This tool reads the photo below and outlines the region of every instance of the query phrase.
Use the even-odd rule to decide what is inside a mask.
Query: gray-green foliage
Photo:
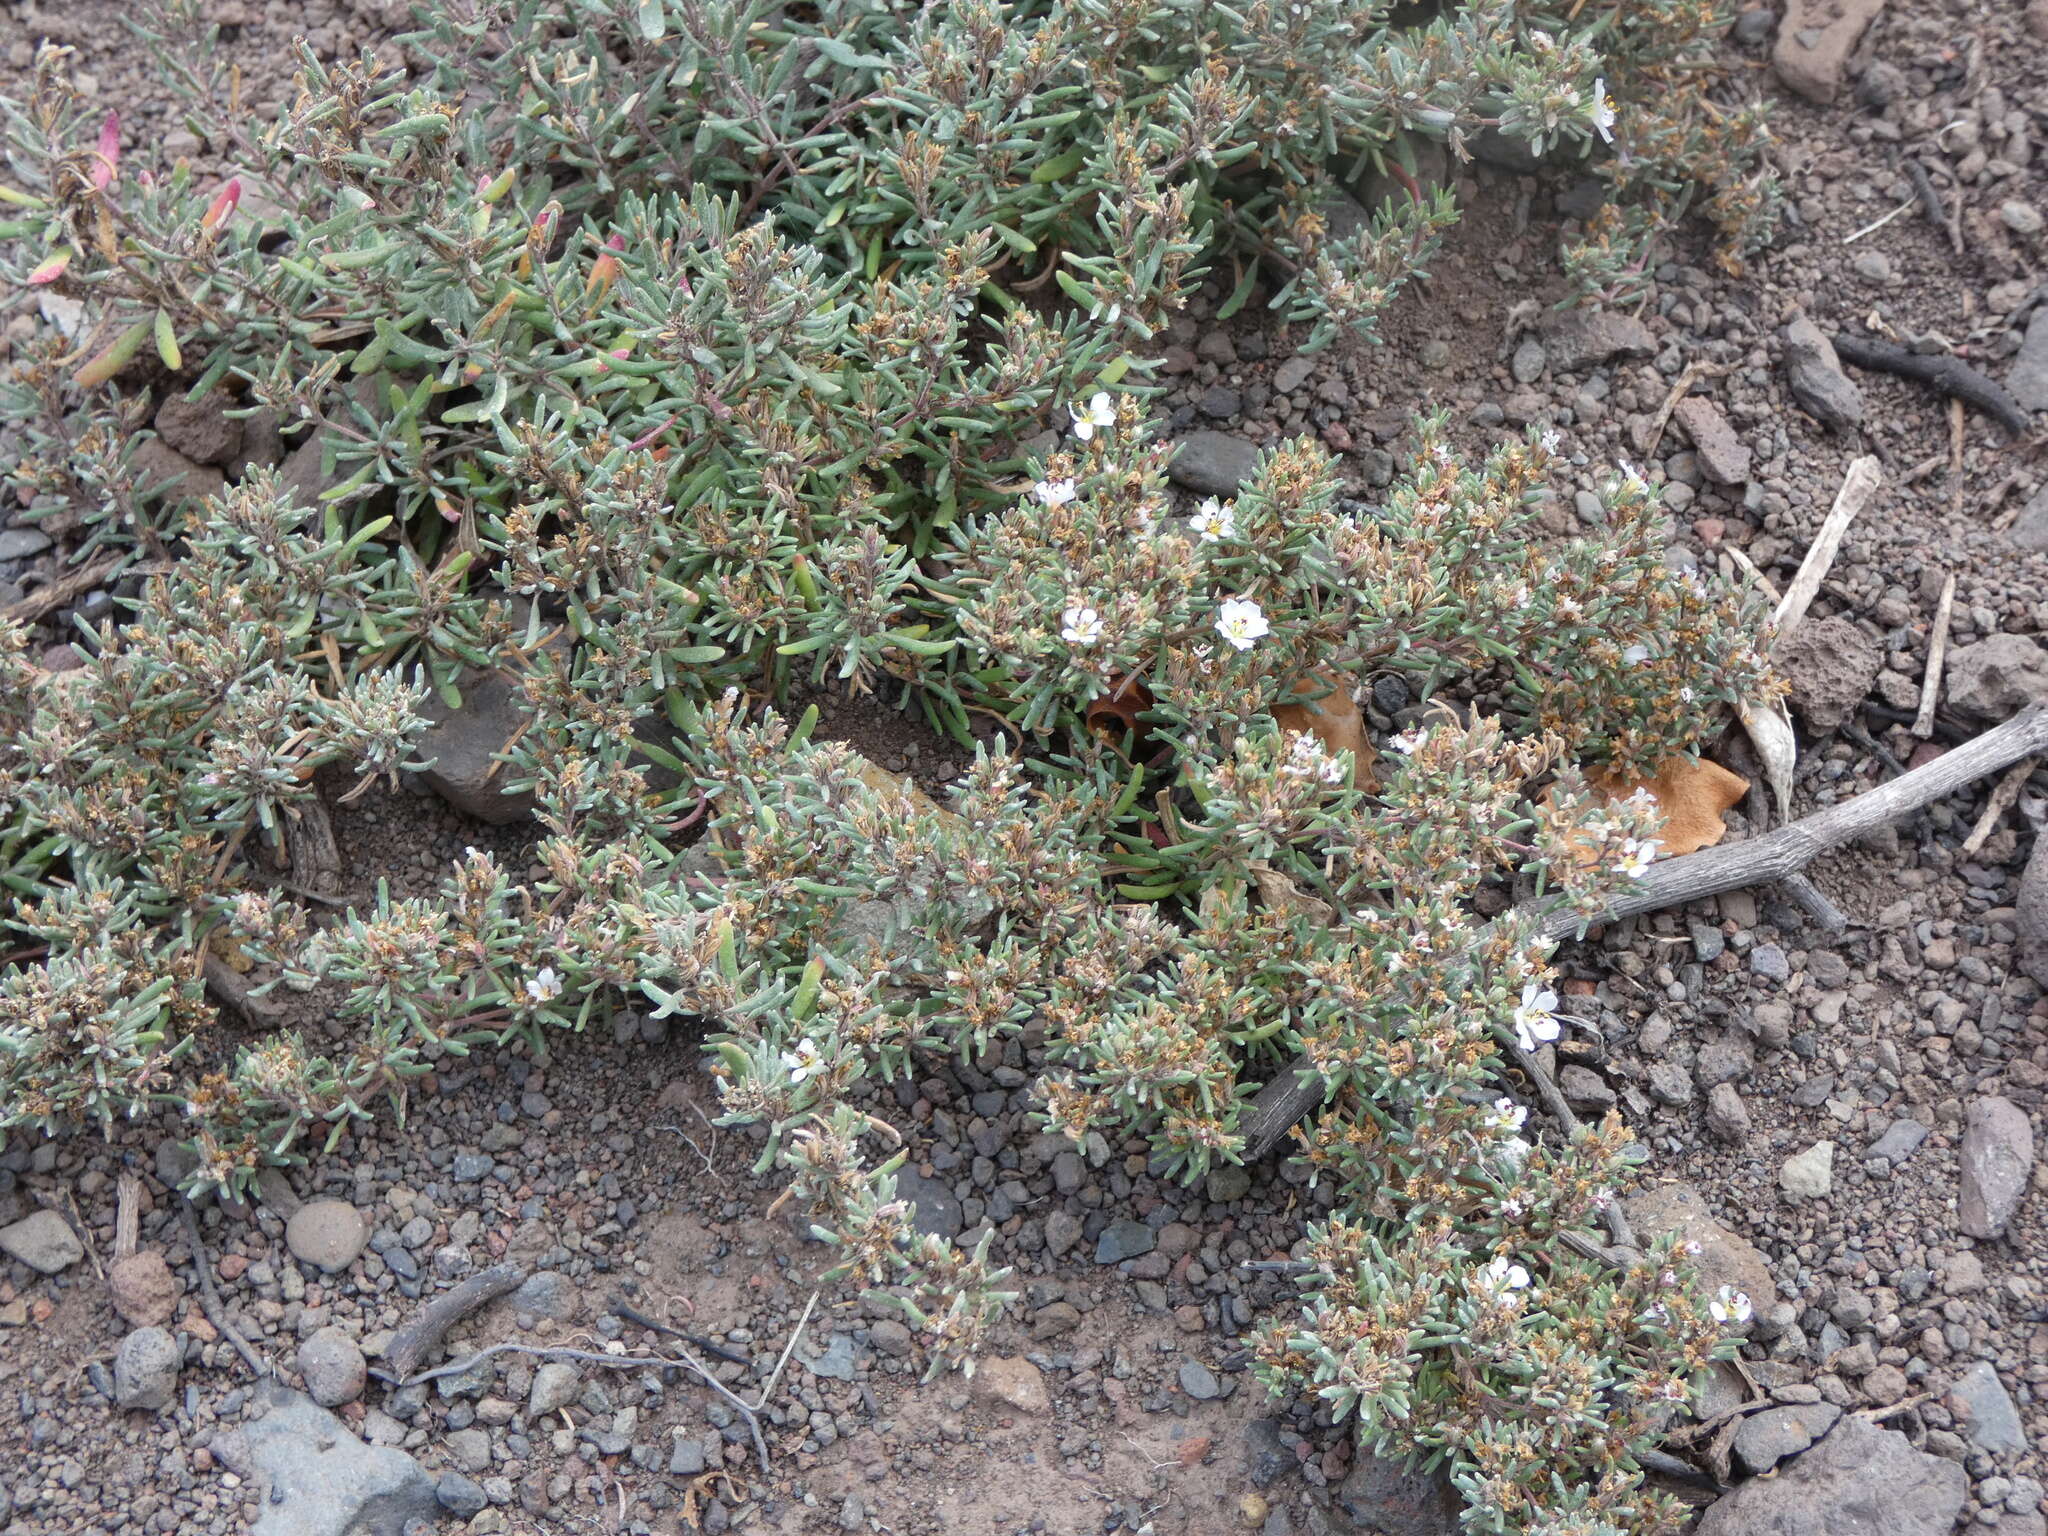
[[[1454,214],[1445,195],[1393,200],[1349,238],[1324,233],[1325,193],[1431,137],[1455,150],[1485,127],[1577,152],[1608,130],[1595,35],[1534,39],[1503,0],[1396,29],[1375,6],[1104,3],[768,6],[693,0],[514,0],[436,8],[417,82],[304,58],[297,98],[273,126],[224,118],[203,55],[180,52],[201,128],[249,169],[219,189],[112,152],[44,53],[28,100],[7,105],[14,243],[0,267],[85,302],[86,339],[32,349],[9,380],[22,498],[102,551],[144,556],[141,593],[67,677],[41,674],[20,631],[0,624],[0,872],[23,947],[0,959],[4,1121],[52,1127],[176,1108],[189,1117],[200,1183],[239,1184],[396,1100],[407,1079],[487,1042],[547,1042],[628,1005],[708,1018],[725,1121],[765,1124],[759,1171],[784,1170],[852,1274],[892,1288],[939,1367],[966,1359],[1005,1297],[986,1256],[915,1238],[895,1183],[897,1136],[863,1097],[933,1053],[1043,1044],[1045,1122],[1084,1143],[1131,1132],[1186,1177],[1238,1157],[1247,1085],[1303,1052],[1328,1092],[1304,1157],[1340,1190],[1341,1218],[1314,1234],[1307,1321],[1263,1340],[1259,1367],[1276,1389],[1317,1391],[1376,1440],[1447,1457],[1485,1530],[1647,1528],[1666,1517],[1631,1460],[1720,1334],[1656,1256],[1609,1275],[1562,1240],[1628,1173],[1618,1125],[1535,1148],[1495,1081],[1500,1042],[1555,1031],[1531,906],[1480,931],[1476,907],[1511,881],[1590,911],[1649,855],[1650,816],[1591,792],[1580,764],[1634,772],[1693,745],[1725,702],[1769,686],[1738,604],[1662,569],[1647,486],[1617,475],[1606,544],[1541,542],[1531,524],[1557,445],[1537,436],[1463,463],[1433,417],[1382,507],[1340,503],[1335,465],[1311,442],[1279,446],[1232,504],[1176,509],[1140,415],[1164,324],[1205,278],[1231,309],[1262,293],[1310,347],[1372,329]],[[311,908],[284,876],[326,819],[322,781],[362,794],[416,763],[431,697],[455,708],[480,667],[515,679],[529,715],[500,771],[536,804],[530,869],[472,850],[431,891]],[[130,482],[126,440],[155,386],[274,414],[325,458],[315,506],[260,475],[174,520]],[[804,681],[886,692],[975,754],[943,809],[773,708]],[[1281,725],[1301,702],[1335,714],[1382,672],[1494,700],[1492,717],[1437,717],[1372,750]],[[273,999],[305,994],[350,1028],[328,1052],[283,1029],[195,1060],[223,965],[254,963]]]

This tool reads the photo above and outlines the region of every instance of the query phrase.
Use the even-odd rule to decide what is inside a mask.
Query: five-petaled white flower
[[[1562,441],[1561,435],[1555,428],[1548,428],[1543,431],[1540,438],[1540,444],[1545,453],[1554,456],[1559,452]]]
[[[1534,980],[1525,985],[1520,1003],[1516,1009],[1513,1019],[1517,1039],[1523,1050],[1534,1051],[1539,1043],[1555,1040],[1560,1033],[1560,1027],[1553,1015],[1558,1005],[1557,995]]]
[[[1481,1287],[1497,1298],[1505,1298],[1513,1292],[1528,1289],[1531,1285],[1531,1276],[1524,1266],[1513,1263],[1503,1256],[1497,1256],[1480,1270],[1478,1280]]]
[[[1234,509],[1223,505],[1218,498],[1212,496],[1203,501],[1194,516],[1189,519],[1190,526],[1203,542],[1215,542],[1230,537],[1234,532]]]
[[[1506,1097],[1496,1099],[1484,1122],[1488,1127],[1512,1134],[1520,1131],[1526,1122],[1527,1110]]]
[[[1724,1325],[1738,1325],[1749,1321],[1753,1315],[1753,1306],[1747,1294],[1729,1285],[1723,1285],[1707,1307],[1713,1320]]]
[[[1427,739],[1427,733],[1419,727],[1414,727],[1400,733],[1391,738],[1388,743],[1390,749],[1405,755],[1414,753]]]
[[[1222,638],[1239,651],[1249,650],[1258,639],[1271,633],[1270,625],[1260,605],[1251,599],[1230,599],[1221,603],[1213,627]]]
[[[806,1037],[800,1040],[793,1051],[786,1051],[781,1054],[781,1064],[789,1072],[793,1084],[800,1084],[810,1077],[822,1074],[825,1069],[825,1064],[814,1041]]]
[[[1098,642],[1104,634],[1104,624],[1097,610],[1091,606],[1077,605],[1066,609],[1062,615],[1062,638],[1072,645],[1089,646]]]
[[[1611,130],[1616,121],[1616,112],[1612,102],[1606,97],[1604,77],[1595,79],[1592,89],[1591,122],[1603,141],[1613,143]]]
[[[1622,659],[1625,664],[1632,665],[1637,665],[1647,660],[1651,654],[1648,645],[1638,643],[1626,647],[1622,653]]]
[[[1531,1143],[1517,1135],[1503,1141],[1497,1149],[1499,1156],[1512,1168],[1519,1170],[1533,1149]]]
[[[1629,838],[1623,842],[1615,869],[1626,878],[1639,878],[1649,867],[1654,860],[1659,844],[1657,840]]]
[[[525,989],[530,999],[536,1004],[549,1002],[560,996],[563,990],[562,979],[552,966],[544,966],[539,972],[525,981]]]
[[[1033,494],[1040,503],[1049,507],[1056,507],[1076,500],[1077,492],[1075,482],[1071,477],[1057,480],[1041,480],[1034,485]]]
[[[1075,437],[1085,441],[1091,439],[1099,428],[1107,428],[1115,425],[1116,413],[1114,401],[1108,391],[1098,391],[1084,404],[1070,404],[1071,429]]]

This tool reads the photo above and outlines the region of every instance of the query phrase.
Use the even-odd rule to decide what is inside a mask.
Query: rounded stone
[[[352,1401],[360,1395],[366,1383],[366,1364],[358,1343],[339,1327],[329,1326],[318,1330],[301,1344],[296,1362],[308,1394],[323,1407],[334,1407]]]
[[[163,1328],[147,1327],[137,1329],[126,1336],[117,1350],[113,1372],[116,1405],[125,1410],[159,1411],[169,1405],[175,1394],[183,1356],[175,1338]]]
[[[286,1223],[286,1244],[295,1257],[330,1274],[344,1270],[360,1255],[367,1242],[368,1229],[360,1213],[347,1202],[323,1198],[303,1205]]]
[[[142,1250],[113,1261],[108,1268],[108,1288],[115,1311],[133,1327],[160,1327],[170,1321],[179,1292],[178,1284],[162,1254],[154,1250]]]

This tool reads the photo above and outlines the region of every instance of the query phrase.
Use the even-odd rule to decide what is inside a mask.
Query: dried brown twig
[[[1553,940],[1588,927],[1678,905],[1701,897],[1776,881],[1799,872],[1815,858],[2048,747],[2048,704],[2035,704],[1996,728],[1915,770],[1760,837],[1722,845],[1653,865],[1633,889],[1589,920],[1563,910],[1544,919],[1541,932]],[[1292,1126],[1325,1100],[1329,1088],[1306,1058],[1297,1058],[1265,1085],[1249,1104],[1242,1122],[1244,1162],[1254,1161],[1276,1148]]]

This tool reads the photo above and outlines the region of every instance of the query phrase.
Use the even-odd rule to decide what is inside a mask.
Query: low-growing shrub
[[[1625,1183],[1632,1157],[1618,1122],[1539,1141],[1503,1089],[1499,1051],[1558,1036],[1540,921],[1563,905],[1590,916],[1655,853],[1654,803],[1595,792],[1695,748],[1727,705],[1773,686],[1736,601],[1665,569],[1649,487],[1623,465],[1601,542],[1545,539],[1536,525],[1558,441],[1538,433],[1466,462],[1425,412],[1401,477],[1376,505],[1349,500],[1324,449],[1280,444],[1233,500],[1177,501],[1144,411],[1158,335],[1198,281],[1215,280],[1223,317],[1259,296],[1317,347],[1373,327],[1456,213],[1410,170],[1425,140],[1459,155],[1482,133],[1604,163],[1622,207],[1569,262],[1586,291],[1631,291],[1647,237],[1697,178],[1737,248],[1765,227],[1752,120],[1672,85],[1704,62],[1706,10],[1627,0],[1560,17],[1486,0],[1397,28],[1380,8],[1330,4],[766,5],[700,0],[511,0],[436,7],[414,79],[304,56],[296,101],[260,132],[223,109],[224,82],[155,18],[204,136],[248,168],[217,186],[124,149],[118,119],[89,120],[45,49],[26,101],[9,104],[8,277],[81,304],[79,339],[32,345],[8,382],[18,498],[92,560],[132,551],[141,588],[75,673],[41,673],[19,628],[0,624],[0,873],[24,947],[0,957],[0,1120],[52,1129],[178,1109],[200,1157],[191,1185],[239,1185],[370,1115],[435,1062],[491,1042],[532,1047],[628,1005],[705,1018],[725,1121],[765,1127],[757,1171],[783,1170],[852,1274],[883,1288],[920,1328],[934,1369],[965,1361],[1006,1298],[987,1254],[917,1237],[896,1187],[900,1138],[867,1094],[933,1053],[1042,1048],[1044,1121],[1091,1151],[1139,1134],[1163,1172],[1194,1180],[1242,1155],[1245,1096],[1299,1052],[1325,1091],[1298,1151],[1338,1211],[1306,1237],[1302,1315],[1259,1335],[1262,1378],[1354,1416],[1368,1442],[1448,1462],[1481,1531],[1654,1529],[1671,1516],[1634,1461],[1717,1349],[1734,1297],[1702,1305],[1666,1248],[1614,1265],[1566,1240]],[[503,751],[502,788],[533,797],[532,869],[471,849],[435,893],[328,912],[289,878],[324,836],[325,803],[422,767],[428,721],[493,671],[518,685],[528,718]],[[131,468],[148,398],[176,391],[302,435],[284,479],[260,471],[173,518]],[[781,710],[799,684],[885,693],[975,754],[943,808]],[[326,998],[352,1033],[329,1055],[282,1029],[201,1060],[223,967],[255,967],[256,987]],[[1329,234],[1328,197],[1376,170],[1414,188],[1349,235]],[[1379,678],[1429,702],[1375,744],[1355,701]]]

